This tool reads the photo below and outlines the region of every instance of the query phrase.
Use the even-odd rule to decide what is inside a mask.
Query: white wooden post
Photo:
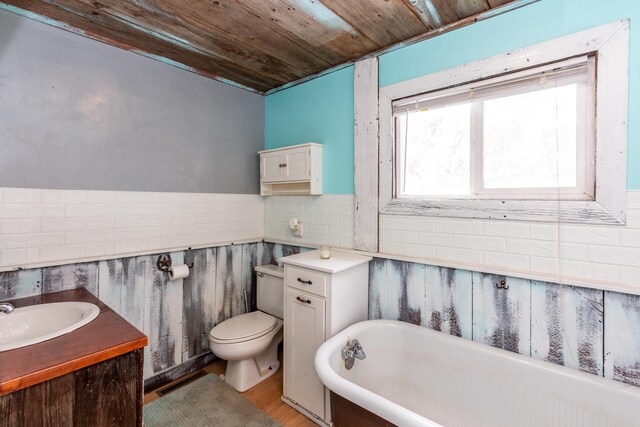
[[[355,199],[354,220],[354,245],[356,249],[372,252],[378,252],[378,96],[378,57],[372,57],[355,63],[354,82],[354,184]]]

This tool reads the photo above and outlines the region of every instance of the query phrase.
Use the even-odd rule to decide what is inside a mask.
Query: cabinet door
[[[317,376],[314,367],[314,361],[316,350],[324,342],[325,332],[325,300],[288,287],[285,298],[285,387],[283,394],[320,418],[324,418],[325,398],[323,385]]]
[[[283,152],[284,162],[286,164],[285,173],[285,180],[288,181],[310,180],[310,169],[311,165],[310,158],[310,151],[309,147],[301,147],[303,148],[298,148],[287,150]]]
[[[265,153],[260,155],[261,163],[261,182],[274,182],[283,181],[285,168],[284,165],[284,157],[281,152],[276,152],[272,153]]]

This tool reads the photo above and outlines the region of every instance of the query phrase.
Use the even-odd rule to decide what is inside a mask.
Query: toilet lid
[[[264,335],[274,329],[277,323],[277,319],[273,316],[267,314],[260,311],[256,311],[250,313],[239,315],[225,321],[214,327],[210,332],[210,336],[217,341],[244,341]]]

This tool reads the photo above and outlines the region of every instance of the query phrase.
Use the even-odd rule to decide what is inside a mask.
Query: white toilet
[[[257,282],[257,311],[236,316],[221,323],[214,327],[209,334],[210,348],[215,355],[228,361],[224,381],[240,392],[246,391],[276,373],[281,365],[278,359],[278,346],[283,338],[284,290],[284,275],[282,267],[272,265],[256,266]]]

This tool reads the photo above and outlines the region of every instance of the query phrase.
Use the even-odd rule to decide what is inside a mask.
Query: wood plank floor
[[[286,427],[313,427],[317,425],[303,415],[280,400],[283,393],[283,370],[282,366],[275,375],[240,395],[275,419]],[[226,361],[222,360],[218,360],[213,363],[203,368],[203,371],[217,375],[224,374],[226,367]],[[144,399],[144,403],[149,403],[159,398],[160,394],[157,392],[171,387],[175,382],[182,381],[183,377],[157,390],[145,394]],[[282,352],[279,356],[282,364]]]

